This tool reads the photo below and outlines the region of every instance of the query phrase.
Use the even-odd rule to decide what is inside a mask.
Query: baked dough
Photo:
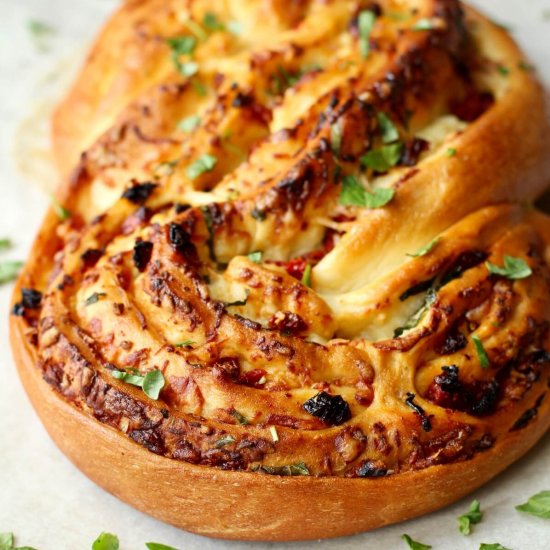
[[[256,540],[306,539],[350,534],[424,514],[456,500],[496,475],[529,449],[549,426],[550,220],[530,206],[550,177],[550,139],[543,93],[528,62],[503,30],[455,0],[386,1],[382,2],[281,0],[198,1],[135,0],[126,2],[104,29],[71,93],[55,113],[54,143],[61,173],[73,171],[58,196],[71,217],[49,212],[14,294],[11,339],[23,382],[48,431],[68,456],[92,479],[131,505],[174,525],[210,536]],[[522,269],[514,275],[494,273],[512,261]]]

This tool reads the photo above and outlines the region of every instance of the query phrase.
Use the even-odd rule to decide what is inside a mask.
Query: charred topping
[[[135,265],[137,269],[141,272],[143,272],[150,261],[152,255],[153,247],[153,243],[146,241],[137,241],[135,244],[132,257]]]
[[[472,251],[468,251],[461,253],[452,265],[443,276],[441,285],[444,285],[451,281],[460,277],[466,271],[479,265],[485,261],[488,256],[486,252],[478,250],[474,250]]]
[[[286,311],[284,312],[278,312],[274,315],[273,315],[269,321],[269,327],[274,330],[278,330],[284,334],[291,335],[297,335],[306,331],[308,327],[307,323],[296,313]]]
[[[191,241],[189,233],[185,231],[183,227],[179,224],[175,223],[170,223],[169,228],[169,240],[172,247],[179,253],[184,257],[191,251],[195,254],[195,249]]]
[[[398,164],[410,167],[416,166],[418,162],[420,155],[425,151],[429,150],[430,146],[429,142],[421,138],[415,137],[415,138],[404,143],[401,154],[401,157]]]
[[[180,214],[190,209],[192,205],[180,203],[176,203],[174,206],[174,207],[176,214]]]
[[[40,309],[42,300],[42,293],[34,289],[23,288],[21,291],[22,297],[21,301],[15,304],[12,310],[12,314],[16,316],[24,316],[27,309],[28,310],[36,310]]]
[[[303,405],[304,410],[310,414],[323,420],[326,424],[339,425],[345,422],[351,418],[351,412],[348,403],[339,395],[331,395],[323,391],[306,401]]]
[[[510,431],[516,431],[522,429],[528,425],[530,421],[536,417],[539,409],[546,395],[545,394],[540,395],[535,404],[532,408],[526,410],[518,420],[516,421]]]
[[[436,350],[437,353],[441,355],[449,355],[457,352],[463,349],[467,346],[467,339],[465,335],[457,329],[452,329],[446,336],[444,341]]]
[[[388,471],[380,461],[375,461],[367,460],[362,463],[356,470],[356,477],[383,477],[387,475]]]
[[[463,389],[461,384],[459,380],[459,369],[455,364],[450,366],[443,366],[442,368],[443,374],[438,376],[434,379],[435,383],[439,385],[442,390],[448,393],[459,393]]]
[[[93,249],[88,249],[80,256],[86,268],[90,268],[95,266],[103,254],[103,250]]]
[[[418,414],[421,419],[421,424],[422,428],[425,432],[429,432],[433,429],[429,418],[426,414],[424,410],[421,406],[414,402],[415,397],[416,397],[414,393],[408,392],[407,395],[406,404],[414,411]]]
[[[126,199],[135,204],[141,205],[145,203],[154,190],[158,185],[154,183],[150,182],[143,183],[137,184],[130,188],[126,189],[122,195],[122,198]]]

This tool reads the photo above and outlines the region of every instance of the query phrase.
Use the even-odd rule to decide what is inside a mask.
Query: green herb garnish
[[[5,261],[0,263],[0,284],[4,284],[12,281],[16,279],[20,272],[23,266],[23,262],[17,261]]]
[[[437,237],[434,239],[426,245],[417,250],[415,253],[407,254],[406,255],[413,258],[421,257],[425,256],[431,252],[437,245],[440,242],[441,238]]]
[[[301,283],[305,286],[310,287],[311,285],[311,276],[312,266],[308,263],[305,268],[304,271],[301,281]]]
[[[236,410],[234,408],[230,413],[237,421],[240,425],[248,425],[249,423],[245,416],[244,416]]]
[[[457,152],[457,149],[452,147],[447,149],[446,154],[448,157],[452,157],[456,156]]]
[[[217,163],[217,158],[213,156],[208,154],[204,154],[187,167],[187,174],[190,179],[193,180],[197,178],[204,173],[209,172],[213,170]]]
[[[489,544],[485,543],[481,543],[479,549],[480,550],[512,550],[508,548],[503,546],[499,543],[495,543]]]
[[[235,438],[231,435],[227,434],[216,441],[215,446],[218,449],[235,442]]]
[[[148,549],[149,550],[177,550],[177,549],[171,546],[166,545],[159,543],[151,542],[149,542],[145,544]]]
[[[206,31],[197,22],[192,19],[188,19],[184,24],[195,36],[198,40],[205,41],[208,37]]]
[[[55,29],[46,23],[34,19],[30,19],[27,24],[27,27],[35,46],[39,51],[46,51],[48,48],[47,40],[56,33]]]
[[[208,30],[213,32],[217,31],[221,31],[225,30],[225,25],[218,19],[217,15],[211,12],[205,14],[203,21],[203,26],[207,28]]]
[[[534,65],[531,64],[523,60],[520,60],[518,64],[518,68],[524,71],[528,72],[532,72],[536,70]]]
[[[149,371],[144,377],[138,373],[115,370],[110,374],[115,378],[127,383],[141,388],[148,397],[157,401],[161,391],[165,385],[165,379],[163,373],[158,370]]]
[[[338,158],[340,157],[343,137],[342,128],[340,119],[339,119],[331,125],[330,130],[330,141],[332,153]]]
[[[259,264],[262,262],[263,254],[261,251],[254,251],[256,252],[252,252],[247,256],[249,260],[257,264]]]
[[[198,70],[198,65],[194,62],[182,62],[180,58],[185,55],[191,56],[197,46],[197,39],[192,36],[182,36],[184,37],[179,37],[167,39],[166,41],[171,50],[173,62],[180,73],[185,76],[193,76]]]
[[[250,294],[250,290],[246,288],[246,295],[244,299],[231,302],[224,302],[225,307],[240,306],[245,306],[247,303]]]
[[[365,154],[361,159],[361,164],[365,167],[372,169],[376,172],[381,173],[385,173],[391,168],[397,165],[401,157],[403,146],[401,143],[393,143],[395,144],[386,145],[378,149],[372,150]]]
[[[13,533],[0,533],[0,550],[35,550],[35,549],[27,546],[21,547],[15,547],[15,539]]]
[[[507,67],[502,65],[498,65],[497,68],[498,72],[503,76],[508,76],[510,73],[510,69]]]
[[[179,130],[187,133],[191,133],[200,125],[201,121],[201,117],[198,115],[191,115],[181,121],[178,125]]]
[[[193,79],[192,78],[191,83],[195,91],[199,96],[203,97],[207,95],[208,91],[207,87],[201,82],[197,79]]]
[[[344,176],[342,184],[342,190],[339,199],[341,205],[350,206],[358,206],[373,209],[382,207],[389,203],[393,198],[395,193],[394,189],[382,188],[376,188],[371,191],[364,188],[355,176]]]
[[[472,335],[472,338],[481,367],[485,369],[490,367],[490,361],[486,351],[480,339],[477,335]]]
[[[514,280],[524,279],[532,275],[532,271],[529,265],[522,259],[504,255],[504,267],[500,267],[487,261],[486,266],[491,274],[502,276],[509,279]]]
[[[92,550],[119,550],[119,540],[117,536],[112,534],[103,532],[98,537],[94,542],[92,546]]]
[[[107,294],[105,293],[99,293],[95,292],[85,299],[84,306],[87,307],[97,303],[103,298],[107,296]]]
[[[527,513],[540,518],[546,519],[550,519],[550,491],[546,490],[538,493],[528,499],[526,503],[516,506],[516,510]]]
[[[196,344],[196,342],[191,340],[186,340],[175,344],[175,347],[190,347]]]
[[[257,471],[262,472],[272,475],[291,476],[309,476],[310,472],[308,468],[304,462],[299,462],[294,464],[279,466],[261,466],[255,470]]]
[[[6,238],[7,239],[0,239],[0,251],[9,249],[12,245],[11,240]]]
[[[478,500],[474,500],[470,505],[468,512],[458,517],[459,527],[459,531],[464,535],[470,535],[471,531],[471,525],[481,522],[483,515],[480,509],[480,504]]]
[[[420,542],[413,540],[409,535],[405,534],[404,533],[401,537],[408,545],[411,550],[429,550],[433,547],[432,546],[424,544]]]
[[[363,58],[367,58],[370,52],[370,38],[376,19],[376,14],[370,10],[364,10],[359,13],[358,19],[359,41],[360,51]]]
[[[51,196],[52,205],[57,216],[61,221],[65,221],[71,218],[71,212],[67,209],[61,205],[61,203],[57,200],[55,196]]]
[[[378,112],[377,115],[378,122],[381,133],[383,144],[390,144],[399,140],[399,133],[396,127],[391,120],[386,114],[382,112]]]
[[[434,289],[430,288],[427,292],[424,301],[422,305],[416,313],[410,317],[406,324],[401,327],[396,328],[394,331],[394,338],[400,337],[403,333],[416,327],[420,322],[424,316],[435,302],[437,298],[437,293]]]

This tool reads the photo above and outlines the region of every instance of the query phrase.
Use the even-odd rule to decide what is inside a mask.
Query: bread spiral
[[[549,426],[550,221],[531,206],[550,178],[550,137],[543,94],[531,66],[504,31],[456,0],[379,1],[139,0],[127,2],[107,24],[72,91],[56,113],[53,139],[61,172],[73,172],[59,192],[66,220],[49,213],[15,293],[11,336],[23,381],[48,430],[68,455],[94,480],[133,505],[177,526],[213,536],[249,539],[305,539],[349,534],[419,515],[447,504],[491,478],[531,447]]]

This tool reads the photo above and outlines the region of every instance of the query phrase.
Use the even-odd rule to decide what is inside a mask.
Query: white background
[[[0,287],[0,532],[13,531],[18,536],[18,544],[34,546],[39,550],[86,550],[101,531],[118,533],[122,550],[143,549],[146,541],[164,542],[180,549],[300,548],[364,550],[406,548],[400,537],[403,532],[440,550],[478,549],[480,542],[498,542],[514,550],[550,550],[550,522],[515,512],[514,506],[540,490],[550,490],[550,434],[524,459],[472,496],[442,511],[423,518],[362,535],[339,540],[281,545],[214,541],[188,534],[162,524],[126,506],[91,483],[53,445],[33,412],[19,383],[9,348],[7,322],[10,287]],[[85,46],[95,33],[106,16],[121,0],[0,0],[0,237],[12,237],[15,247],[0,259],[24,259],[50,199],[36,184],[36,171],[43,181],[51,177],[43,166],[44,116],[60,83],[83,56]],[[476,0],[477,4],[499,21],[511,26],[513,33],[536,63],[546,83],[550,85],[550,0]],[[481,501],[485,516],[469,538],[458,533],[456,517],[465,511],[474,496]],[[26,27],[30,18],[48,22],[57,30],[47,41],[48,52],[39,52]]]

